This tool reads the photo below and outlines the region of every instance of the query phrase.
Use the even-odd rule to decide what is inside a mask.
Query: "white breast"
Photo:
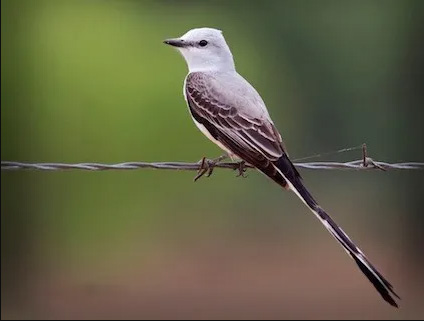
[[[191,114],[190,109],[189,112],[191,116],[193,121],[199,129],[207,138],[213,142],[223,150],[233,159],[238,158],[233,152],[228,149],[221,143],[212,136],[208,131],[205,126],[196,121]],[[186,77],[184,80],[183,90],[183,94],[188,107],[188,102],[186,94]]]

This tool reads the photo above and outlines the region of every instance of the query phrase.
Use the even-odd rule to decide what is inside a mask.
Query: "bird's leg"
[[[211,160],[204,157],[199,161],[200,165],[198,172],[195,178],[194,179],[195,182],[199,179],[206,174],[206,177],[210,177],[212,175],[215,165],[228,157],[227,155],[222,155],[219,157]]]
[[[220,156],[219,157],[212,160],[209,160],[209,168],[208,172],[206,176],[209,177],[212,175],[215,165],[224,160],[228,158],[229,156],[225,154]]]
[[[246,162],[245,161],[241,161],[238,163],[238,167],[235,169],[238,170],[238,175],[235,177],[240,177],[240,176],[244,178],[248,177],[247,176],[245,173],[247,170],[246,166]]]

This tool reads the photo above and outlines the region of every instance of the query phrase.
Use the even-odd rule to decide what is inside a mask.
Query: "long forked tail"
[[[394,307],[399,307],[393,297],[400,298],[394,291],[392,286],[378,271],[368,260],[363,253],[350,239],[346,234],[317,203],[303,184],[300,176],[288,158],[284,155],[281,159],[277,161],[274,165],[278,173],[282,175],[288,186],[307,206],[316,216],[338,242],[342,245],[345,250],[353,259],[364,274],[373,285],[383,298],[386,301]]]

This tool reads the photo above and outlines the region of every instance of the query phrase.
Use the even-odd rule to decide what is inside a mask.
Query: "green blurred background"
[[[251,170],[247,179],[235,178],[235,172],[218,170],[211,178],[192,183],[194,172],[141,170],[96,172],[45,172],[23,171],[1,172],[1,318],[416,318],[424,317],[423,211],[424,175],[419,171],[388,172],[302,171],[305,181],[320,202],[393,284],[403,300],[398,311],[386,304],[343,251],[294,195],[285,191]],[[424,1],[117,1],[36,1],[10,0],[1,2],[1,159],[34,162],[198,161],[202,156],[215,157],[222,153],[194,127],[181,93],[187,69],[179,53],[161,43],[164,38],[179,36],[194,27],[207,26],[221,28],[234,54],[238,70],[260,91],[275,122],[282,133],[292,158],[367,143],[372,158],[388,162],[423,161],[424,77]],[[360,150],[323,159],[350,160],[361,158]]]

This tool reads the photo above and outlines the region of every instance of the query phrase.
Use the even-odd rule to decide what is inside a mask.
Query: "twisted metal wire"
[[[155,162],[151,163],[145,162],[126,162],[115,164],[89,163],[78,163],[74,164],[62,163],[29,163],[9,161],[1,161],[1,170],[29,170],[52,171],[79,170],[95,171],[112,170],[132,170],[148,168],[153,169],[182,170],[197,171],[201,169],[201,163],[169,162]],[[391,163],[374,161],[368,157],[365,159],[347,162],[320,162],[294,163],[295,167],[313,170],[331,170],[335,169],[342,170],[369,170],[374,169],[383,170],[424,170],[424,162],[413,162]],[[209,161],[209,166],[216,168],[222,168],[235,170],[240,168],[240,164],[236,162],[221,162],[214,164]],[[251,168],[253,167],[247,164],[244,167]]]

